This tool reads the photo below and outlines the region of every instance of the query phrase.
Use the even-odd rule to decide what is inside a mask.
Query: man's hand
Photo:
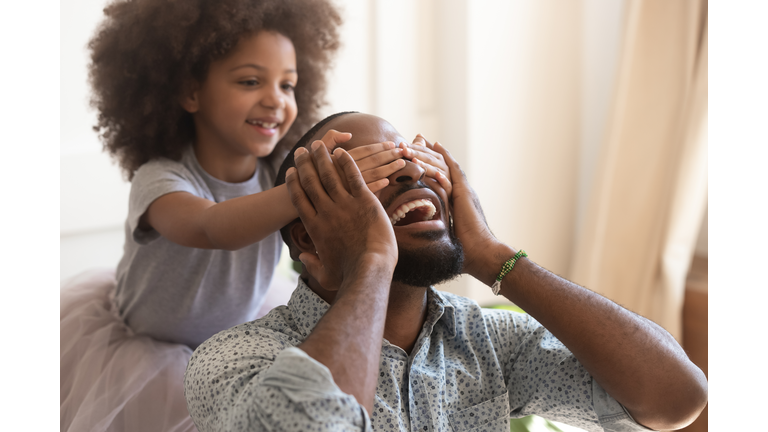
[[[339,287],[344,278],[370,264],[393,268],[397,261],[398,252],[393,229],[385,212],[378,200],[368,189],[358,168],[350,154],[339,148],[334,151],[335,164],[326,147],[319,141],[314,141],[311,152],[299,147],[295,153],[296,169],[288,169],[286,180],[292,201],[317,249],[317,254],[302,253],[299,258],[313,277],[326,289]],[[343,178],[338,175],[343,172]]]
[[[471,275],[484,282],[486,278],[482,276],[486,273],[482,267],[485,262],[482,255],[490,250],[489,245],[499,243],[490,231],[481,206],[476,194],[469,184],[465,175],[458,163],[447,150],[439,143],[435,143],[432,147],[434,151],[441,155],[450,171],[453,172],[453,188],[450,197],[455,233],[461,242],[464,249],[465,257],[463,272]],[[441,185],[448,180],[438,171],[437,178]]]
[[[387,177],[404,167],[405,163],[402,159],[404,151],[392,142],[381,142],[355,148],[348,152],[357,165],[370,191],[375,193],[387,186],[389,182]],[[351,140],[352,133],[340,132],[330,128],[324,135],[321,140],[329,152],[333,152],[338,145]]]

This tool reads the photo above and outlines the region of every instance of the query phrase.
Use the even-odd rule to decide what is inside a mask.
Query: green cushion
[[[552,422],[536,415],[532,415],[523,418],[510,420],[510,432],[583,432],[582,429],[559,423]]]

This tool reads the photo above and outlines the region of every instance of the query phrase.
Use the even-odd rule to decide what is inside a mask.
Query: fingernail
[[[314,152],[314,150],[317,150],[322,143],[321,141],[315,141],[311,143],[311,148]]]
[[[400,159],[396,161],[397,165],[397,166],[401,167],[401,168],[405,166],[405,161],[402,159]]]
[[[333,155],[337,156],[337,157],[341,155],[344,150],[342,148],[338,147],[333,151]]]
[[[307,152],[306,148],[302,147],[300,147],[294,152],[294,156],[297,157]]]

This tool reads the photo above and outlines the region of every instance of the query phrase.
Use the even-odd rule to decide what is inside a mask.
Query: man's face
[[[406,160],[406,166],[389,177],[389,185],[376,194],[393,224],[399,251],[399,258],[393,277],[393,281],[415,286],[433,285],[451,279],[460,274],[463,257],[461,244],[451,231],[449,225],[448,195],[435,179],[426,177],[421,167]],[[352,133],[352,139],[339,146],[348,151],[359,146],[380,142],[391,141],[397,144],[407,141],[386,121],[371,115],[354,113],[343,115],[329,122],[315,136],[320,137],[329,129]]]

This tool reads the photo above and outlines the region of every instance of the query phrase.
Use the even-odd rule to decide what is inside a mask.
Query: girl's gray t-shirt
[[[273,233],[261,241],[236,251],[200,249],[181,246],[166,239],[154,230],[139,229],[139,220],[154,200],[168,193],[182,191],[219,203],[229,199],[260,192],[272,187],[274,180],[274,169],[261,160],[252,178],[242,183],[228,183],[217,179],[202,170],[191,146],[183,154],[181,161],[158,158],[143,165],[135,172],[130,192],[128,217],[125,226],[124,254],[117,268],[117,287],[115,301],[125,322],[135,333],[147,335],[162,341],[185,344],[194,348],[217,332],[254,319],[264,299],[280,256],[282,243],[278,232]]]

